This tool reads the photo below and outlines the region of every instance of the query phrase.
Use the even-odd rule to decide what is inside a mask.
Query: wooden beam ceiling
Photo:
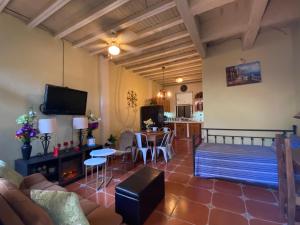
[[[36,17],[31,20],[28,24],[28,27],[33,28],[37,26],[41,23],[47,19],[56,12],[63,7],[72,0],[57,0],[53,3],[47,8],[43,11]]]
[[[133,46],[136,47],[135,49],[131,51],[120,55],[115,57],[115,59],[119,59],[132,54],[138,55],[136,54],[141,54],[145,51],[152,48],[157,47],[162,45],[167,44],[171,42],[176,41],[183,38],[189,37],[189,34],[185,31],[180,31],[182,32],[177,32],[177,33],[166,36],[157,40],[154,40],[146,43],[140,46]],[[97,52],[95,53],[94,51],[94,54],[97,54]]]
[[[126,68],[131,70],[135,70],[152,67],[153,66],[163,66],[168,63],[174,62],[176,61],[185,59],[190,58],[197,56],[198,56],[198,53],[194,51],[190,52],[188,52],[180,54],[174,56],[166,57],[168,58],[159,59],[151,61],[141,64],[134,65],[126,67]]]
[[[191,0],[190,3],[191,11],[194,16],[197,15],[201,14],[214,9],[217,8],[221,7],[225,5],[233,2],[237,0]]]
[[[199,29],[198,24],[195,17],[192,14],[189,5],[188,0],[175,0],[176,5],[180,15],[183,20],[186,27],[197,50],[200,55],[200,56],[204,58],[206,55],[206,46],[202,43]]]
[[[248,49],[252,47],[253,47],[255,41],[258,34],[258,32],[260,28],[261,22],[267,6],[268,4],[268,0],[252,0],[252,4],[250,14],[247,30],[244,35],[243,38],[243,49]]]
[[[188,73],[183,76],[182,75],[180,76],[176,75],[178,76],[165,76],[165,80],[174,80],[178,78],[188,79],[189,78],[196,78],[194,77],[198,78],[202,76],[201,73],[197,72],[199,73]],[[163,76],[158,77],[160,78],[152,78],[151,80],[157,81],[159,82],[163,81]]]
[[[174,7],[175,7],[175,3],[172,1],[164,1],[160,3],[151,7],[144,11],[132,15],[127,18],[124,19],[117,24],[105,30],[103,30],[92,35],[93,36],[88,36],[79,41],[74,43],[75,48],[76,47],[81,47],[101,39],[108,33],[112,30],[117,31],[125,29],[131,26],[148,18],[154,16]]]
[[[183,72],[187,70],[199,69],[200,71],[201,67],[201,64],[198,62],[195,63],[191,62],[193,63],[188,63],[184,65],[180,65],[179,67],[167,67],[165,70],[165,74],[179,73]],[[142,76],[145,77],[146,77],[158,75],[162,75],[162,70],[160,69],[161,70],[146,72],[142,72],[138,74]]]
[[[164,74],[166,76],[164,77],[184,76],[189,73],[201,73],[201,67],[197,66],[199,67],[197,67],[193,69],[184,69],[180,71],[176,71],[167,73]],[[160,74],[156,74],[145,76],[143,77],[150,79],[154,79],[159,78],[163,76],[163,74],[164,73],[158,73]]]
[[[175,80],[175,82],[171,82],[165,83],[165,85],[163,86],[169,87],[167,86],[181,85],[185,84],[198,83],[202,83],[202,79],[195,79],[197,80],[186,81],[181,83],[177,83]]]
[[[85,18],[79,21],[65,29],[55,35],[56,38],[62,38],[79,29],[92,22],[106,14],[125,4],[131,0],[117,0],[103,8],[98,9],[94,12]]]
[[[10,1],[11,0],[0,0],[0,13],[3,11]]]
[[[151,60],[157,58],[163,57],[167,55],[185,50],[192,48],[194,48],[194,46],[192,43],[188,42],[178,45],[176,45],[167,49],[163,49],[156,51],[150,52],[139,56],[126,59],[114,62],[118,65],[122,65],[125,66],[137,63],[142,62],[146,60]]]
[[[195,62],[201,63],[201,58],[197,57],[195,57],[191,59],[184,59],[179,62],[169,63],[168,63],[164,65],[166,68],[170,67],[181,66],[192,63],[197,63]],[[142,69],[134,70],[133,70],[134,72],[139,73],[148,72],[161,71],[161,66],[154,66],[152,67]]]

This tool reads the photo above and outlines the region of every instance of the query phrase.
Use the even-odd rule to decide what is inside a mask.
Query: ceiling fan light
[[[115,44],[111,44],[113,45],[109,46],[108,50],[109,54],[113,55],[116,56],[114,55],[119,55],[120,53],[120,48]]]
[[[183,78],[177,78],[176,81],[178,83],[182,83],[183,82]]]
[[[167,93],[168,98],[169,97],[171,97],[171,92],[169,90]]]

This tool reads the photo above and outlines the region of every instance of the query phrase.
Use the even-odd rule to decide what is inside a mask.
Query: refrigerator
[[[164,109],[162,105],[153,105],[149,106],[142,106],[140,109],[140,126],[141,130],[145,130],[146,128],[145,124],[142,122],[151,118],[154,123],[154,125],[152,126],[159,127],[163,127],[164,123]]]

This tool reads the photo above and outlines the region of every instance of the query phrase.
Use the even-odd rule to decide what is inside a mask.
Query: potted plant
[[[88,127],[87,144],[89,146],[95,146],[96,144],[95,139],[92,132],[99,127],[99,124],[100,118],[97,118],[90,110],[87,116],[88,118]]]
[[[23,143],[22,148],[21,146],[22,156],[24,160],[28,160],[30,157],[32,149],[31,142],[32,140],[36,139],[38,134],[38,130],[36,128],[36,114],[34,111],[30,110],[27,114],[22,115],[17,118],[16,123],[21,126],[16,132],[16,138]]]
[[[107,146],[112,147],[114,147],[116,143],[117,139],[114,135],[111,134],[109,138],[107,139],[108,143],[107,141]]]
[[[146,128],[147,132],[150,132],[150,129],[153,124],[154,126],[154,123],[152,119],[150,118],[147,120],[142,122],[146,125]]]

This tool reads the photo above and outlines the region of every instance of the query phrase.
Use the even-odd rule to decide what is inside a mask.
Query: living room
[[[40,106],[44,101],[46,84],[80,90],[88,93],[85,116],[91,111],[99,121],[99,127],[92,132],[96,143],[105,147],[111,134],[117,139],[117,145],[123,131],[129,129],[137,132],[141,130],[141,122],[140,109],[162,93],[168,102],[170,115],[175,115],[169,123],[186,123],[195,121],[181,121],[177,113],[176,94],[192,93],[192,108],[195,112],[196,94],[201,92],[204,118],[200,124],[202,128],[236,129],[263,130],[292,131],[293,124],[298,127],[296,132],[299,136],[300,120],[293,117],[300,112],[300,6],[298,0],[290,0],[283,2],[279,0],[262,1],[230,0],[192,0],[186,1],[128,0],[104,1],[60,0],[42,1],[0,0],[0,93],[1,97],[0,124],[0,159],[6,162],[11,168],[15,168],[15,161],[22,158],[21,148],[23,144],[16,139],[15,134],[20,127],[15,121],[19,116],[31,110],[37,113],[37,119],[55,118],[57,126],[51,138],[48,152],[52,154],[54,147],[65,142],[71,143],[75,146],[79,145],[78,131],[73,128],[73,119],[79,115],[46,115],[41,112]],[[172,144],[176,154],[166,163],[162,154],[157,160],[157,164],[153,164],[151,157],[147,158],[147,167],[158,169],[165,172],[166,186],[166,197],[147,219],[146,224],[283,224],[288,222],[286,218],[268,216],[266,211],[261,215],[253,213],[247,207],[246,201],[253,198],[262,204],[261,196],[268,196],[266,202],[276,206],[273,213],[279,212],[279,201],[276,188],[254,187],[254,196],[244,194],[248,184],[232,182],[233,186],[217,179],[204,178],[198,181],[194,175],[192,135],[188,134],[188,139],[176,138]],[[84,175],[66,188],[91,199],[103,208],[110,208],[114,213],[115,201],[115,186],[143,167],[143,159],[138,157],[133,169],[128,169],[126,173],[113,172],[115,177],[106,188],[107,191],[95,191],[92,187],[86,191],[83,187],[85,182]],[[259,62],[261,75],[260,82],[243,85],[229,86],[225,70],[231,66],[249,64]],[[228,187],[233,193],[237,185],[244,193],[229,202],[242,199],[242,206],[237,209],[229,209],[224,206],[214,204],[214,192],[226,192]],[[44,154],[44,150],[39,136],[31,142],[32,148],[31,157]],[[115,42],[121,51],[120,55],[115,56],[106,52]],[[225,132],[227,136],[240,136],[245,134],[233,130]],[[209,134],[202,130],[201,143],[205,141]],[[118,159],[113,159],[112,165],[122,165]],[[258,136],[260,132],[255,131],[245,136]],[[110,224],[97,221],[90,221],[90,224]],[[192,196],[201,195],[200,200],[193,201]],[[7,224],[3,219],[0,212],[0,223]],[[184,79],[180,84],[175,81],[179,78]],[[22,224],[36,224],[24,220]],[[184,84],[188,91],[180,90]],[[216,213],[213,208],[222,209]],[[85,136],[84,145],[88,141]],[[132,93],[136,100],[132,100]],[[195,186],[199,193],[194,190]]]

